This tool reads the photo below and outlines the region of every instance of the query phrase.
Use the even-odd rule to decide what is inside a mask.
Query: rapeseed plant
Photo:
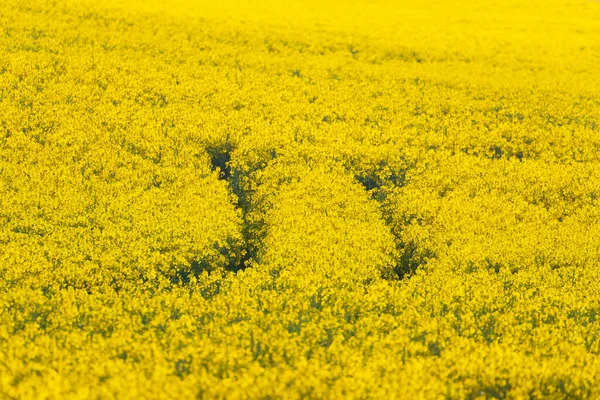
[[[600,73],[600,3],[586,0],[469,1],[271,1],[137,0],[93,2],[89,0],[7,0],[0,15],[0,399],[157,398],[600,398]]]

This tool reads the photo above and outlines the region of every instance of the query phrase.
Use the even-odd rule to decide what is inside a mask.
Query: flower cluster
[[[118,0],[6,0],[0,12],[0,398],[31,399],[132,398],[598,398],[600,392],[600,3],[586,0],[467,1],[459,0],[292,1]]]

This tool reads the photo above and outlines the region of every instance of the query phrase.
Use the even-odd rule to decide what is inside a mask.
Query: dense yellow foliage
[[[592,0],[358,0],[252,1],[159,0],[5,0],[0,8],[0,399],[155,398],[600,398],[600,2]]]

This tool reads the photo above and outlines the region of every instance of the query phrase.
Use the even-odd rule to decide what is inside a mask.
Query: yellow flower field
[[[0,399],[292,399],[309,398],[346,399],[600,399],[600,2],[595,0],[245,0],[5,0],[0,7]]]

